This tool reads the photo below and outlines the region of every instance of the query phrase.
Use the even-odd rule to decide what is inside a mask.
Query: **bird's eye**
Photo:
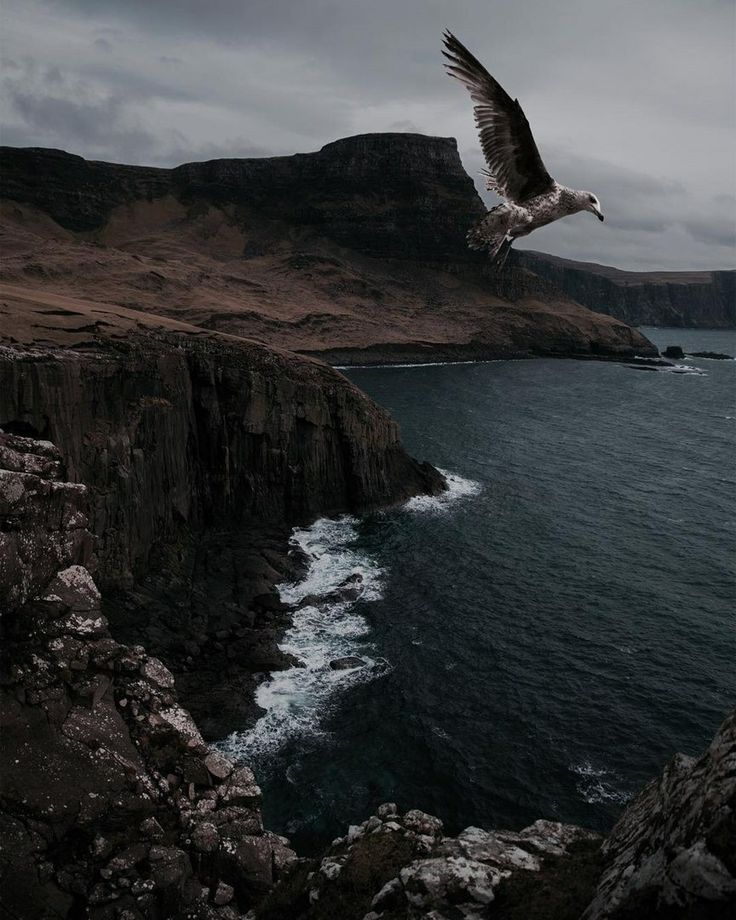
[[[589,200],[591,203],[595,203],[595,197],[591,195],[590,197],[589,195]]]

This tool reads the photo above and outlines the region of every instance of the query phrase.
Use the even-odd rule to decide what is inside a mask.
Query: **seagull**
[[[445,64],[448,73],[466,86],[474,103],[474,117],[488,169],[482,171],[487,181],[487,188],[503,198],[504,202],[490,210],[479,224],[470,229],[466,237],[470,249],[487,250],[492,261],[498,268],[502,267],[514,240],[563,217],[587,210],[603,221],[604,217],[598,198],[591,192],[571,189],[556,182],[548,173],[541,158],[528,122],[518,100],[513,100],[502,87],[449,30],[444,33],[444,55],[450,62]]]

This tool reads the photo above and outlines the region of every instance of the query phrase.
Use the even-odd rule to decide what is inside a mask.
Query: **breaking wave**
[[[628,801],[630,796],[616,786],[617,776],[607,769],[594,767],[590,761],[586,760],[580,763],[571,765],[569,769],[580,778],[576,783],[576,789],[586,803],[591,804],[598,804],[608,802],[622,804]]]
[[[317,735],[321,733],[320,723],[336,695],[351,685],[376,678],[390,669],[388,662],[374,656],[374,650],[367,639],[368,623],[355,608],[356,603],[380,599],[384,573],[370,557],[355,548],[358,521],[354,518],[345,516],[337,519],[320,519],[310,526],[293,530],[290,543],[308,559],[306,574],[299,581],[277,585],[281,600],[295,607],[292,624],[279,648],[299,659],[299,664],[271,675],[256,691],[256,702],[265,712],[250,730],[232,734],[218,745],[223,751],[240,760],[263,763],[286,742],[306,734]],[[363,661],[336,671],[329,663],[349,656]]]
[[[448,487],[446,491],[434,496],[422,495],[413,497],[403,506],[405,510],[412,512],[444,513],[451,509],[454,504],[459,500],[470,498],[479,494],[482,488],[481,484],[445,470],[440,469],[439,472],[444,476]]]
[[[280,645],[282,651],[295,657],[299,664],[275,673],[256,690],[256,703],[265,711],[250,730],[233,732],[217,746],[235,759],[263,765],[287,742],[302,737],[323,735],[322,723],[337,697],[350,686],[375,679],[391,671],[391,663],[378,655],[368,637],[369,626],[359,609],[359,604],[381,600],[385,572],[368,554],[357,547],[359,521],[350,515],[334,519],[319,519],[309,527],[293,529],[290,543],[307,559],[306,573],[298,581],[277,585],[281,600],[293,607],[292,623]],[[412,512],[444,513],[457,501],[478,494],[480,484],[441,469],[449,488],[439,496],[418,496],[405,503],[404,510]],[[354,663],[334,669],[331,662],[355,657]]]

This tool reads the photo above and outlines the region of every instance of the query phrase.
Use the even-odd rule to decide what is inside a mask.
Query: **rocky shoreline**
[[[90,489],[68,480],[61,453],[49,442],[5,433],[0,435],[0,585],[3,614],[2,709],[3,726],[0,872],[5,907],[10,917],[175,918],[248,920],[352,920],[544,918],[597,920],[652,917],[717,919],[730,916],[736,901],[736,712],[724,724],[701,759],[678,756],[627,808],[606,841],[582,828],[541,820],[518,832],[467,828],[455,838],[445,837],[440,820],[415,809],[402,813],[389,802],[314,859],[299,858],[286,839],[263,829],[258,783],[250,770],[208,747],[190,713],[180,705],[172,671],[143,647],[112,636],[93,577],[95,541],[87,526]]]

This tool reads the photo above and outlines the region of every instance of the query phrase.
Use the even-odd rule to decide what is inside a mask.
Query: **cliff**
[[[189,205],[205,202],[221,206],[257,210],[264,219],[318,230],[348,248],[380,257],[419,259],[423,261],[469,260],[464,238],[468,224],[482,216],[485,210],[460,162],[454,140],[409,134],[377,134],[337,140],[315,153],[256,159],[224,159],[183,165],[171,170],[92,162],[57,150],[2,148],[3,173],[2,198],[39,207],[63,228],[75,231],[93,231],[103,229],[119,206],[142,200],[152,201],[169,195]]]
[[[92,529],[99,537],[97,552],[103,584],[124,583],[143,570],[154,542],[176,538],[183,525],[193,529],[256,520],[294,525],[319,515],[361,511],[401,501],[418,492],[441,488],[441,479],[431,467],[414,462],[402,451],[397,423],[342,376],[319,363],[245,342],[227,341],[212,335],[194,341],[185,336],[136,335],[119,343],[72,351],[49,348],[0,348],[0,426],[7,431],[32,434],[53,441],[63,453],[71,479],[86,483],[93,495]]]
[[[511,269],[501,277],[489,273],[486,259],[465,247],[465,231],[485,210],[461,163],[454,140],[407,134],[380,134],[341,139],[314,153],[283,157],[191,163],[169,170],[90,162],[59,151],[3,148],[2,196],[3,290],[23,290],[43,306],[49,293],[121,306],[319,356],[335,363],[549,354],[655,354],[653,346],[624,323],[582,307],[525,269]]]
[[[55,346],[0,346],[0,429],[53,441],[63,454],[70,479],[87,484],[90,496],[90,527],[96,538],[97,578],[105,593],[104,607],[118,639],[141,645],[164,660],[180,679],[184,701],[212,736],[252,717],[255,674],[288,666],[292,661],[277,646],[290,618],[272,586],[294,572],[296,561],[287,556],[288,529],[321,515],[363,511],[400,502],[419,492],[439,492],[445,484],[433,467],[412,460],[402,449],[398,428],[394,421],[340,374],[317,361],[175,323],[161,329],[158,319],[134,320],[130,311],[101,306],[85,319],[87,346],[69,350]],[[46,318],[45,336],[63,341],[78,320],[60,310]]]
[[[551,283],[567,296],[595,311],[608,314],[634,326],[640,325],[706,328],[736,328],[736,271],[630,272],[592,263],[582,263],[531,251],[520,251],[515,254],[518,264]]]

